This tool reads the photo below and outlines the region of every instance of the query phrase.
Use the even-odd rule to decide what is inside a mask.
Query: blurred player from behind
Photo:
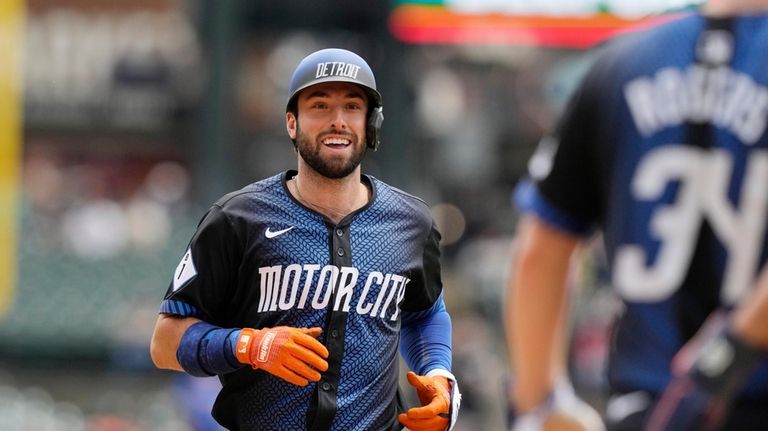
[[[608,377],[611,393],[604,418],[608,430],[749,430],[765,428],[768,419],[768,365],[766,361],[768,305],[768,271],[768,135],[768,1],[719,0],[704,5],[702,11],[648,30],[623,37],[606,46],[576,91],[553,136],[544,139],[529,165],[531,178],[518,186],[514,199],[524,213],[517,230],[516,249],[508,282],[507,329],[514,376],[514,400],[518,418],[514,430],[552,430],[545,421],[564,416],[575,420],[563,429],[601,429],[594,410],[571,397],[558,402],[557,391],[569,390],[565,354],[568,296],[566,282],[576,250],[596,229],[601,231],[613,286],[624,305],[613,332]]]
[[[426,203],[361,172],[361,162],[368,149],[377,149],[382,116],[382,99],[369,65],[358,55],[342,49],[324,49],[306,56],[297,67],[290,82],[286,111],[286,127],[297,154],[298,167],[257,182],[221,198],[203,217],[178,267],[163,300],[151,344],[152,357],[157,367],[183,371],[195,376],[218,376],[223,386],[213,408],[213,417],[228,429],[260,431],[311,430],[400,430],[405,424],[412,431],[446,431],[455,425],[460,397],[451,368],[451,320],[443,302],[438,233]],[[398,349],[412,371],[407,376],[422,405],[405,409],[398,387]]]

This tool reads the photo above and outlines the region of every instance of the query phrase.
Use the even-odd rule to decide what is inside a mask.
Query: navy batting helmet
[[[366,133],[366,142],[368,147],[374,150],[378,149],[380,129],[383,119],[383,110],[381,93],[377,92],[375,78],[369,65],[358,55],[348,50],[332,48],[317,51],[307,56],[299,63],[292,76],[289,87],[286,111],[296,111],[296,100],[299,92],[310,86],[326,82],[347,82],[356,84],[362,87],[368,95],[368,115]]]

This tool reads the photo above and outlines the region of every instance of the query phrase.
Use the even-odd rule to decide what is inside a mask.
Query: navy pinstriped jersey
[[[320,339],[330,351],[329,368],[319,383],[300,388],[267,373],[246,367],[219,377],[224,385],[213,409],[214,418],[232,430],[306,430],[314,422],[332,421],[331,430],[379,430],[400,429],[395,417],[398,409],[398,342],[402,313],[427,311],[440,301],[439,235],[433,224],[427,204],[370,176],[363,176],[374,192],[370,203],[336,225],[296,201],[286,189],[285,181],[296,173],[290,171],[250,185],[219,200],[202,219],[161,305],[161,312],[196,317],[222,327],[266,327],[285,326],[325,328]]]
[[[516,191],[517,205],[574,234],[588,233],[596,226],[602,229],[612,282],[626,306],[613,335],[609,379],[617,391],[647,390],[658,394],[668,382],[671,358],[716,307],[730,308],[748,292],[760,268],[766,263],[768,192],[768,16],[756,16],[709,21],[696,13],[659,27],[618,40],[602,52],[570,102],[554,136],[543,140],[530,165],[533,180],[522,183]],[[764,365],[751,381],[744,395],[768,395],[768,368]],[[705,27],[715,30],[700,38]]]

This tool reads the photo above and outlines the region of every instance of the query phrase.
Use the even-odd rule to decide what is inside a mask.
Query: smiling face
[[[292,112],[286,113],[286,124],[290,137],[296,141],[297,151],[306,164],[320,174],[329,178],[343,178],[353,173],[359,166],[366,152],[365,134],[367,115],[367,96],[363,89],[355,84],[340,82],[329,82],[311,86],[301,91],[297,100],[298,119]]]

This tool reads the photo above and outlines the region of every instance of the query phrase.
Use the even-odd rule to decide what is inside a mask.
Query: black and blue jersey
[[[515,192],[518,206],[567,231],[583,235],[601,228],[613,286],[625,304],[612,340],[609,379],[614,390],[624,392],[642,390],[660,394],[670,379],[670,360],[715,308],[731,308],[746,295],[767,259],[768,183],[768,55],[753,55],[768,52],[768,17],[761,15],[712,20],[693,13],[669,23],[618,40],[604,48],[572,98],[554,135],[544,140],[531,161],[531,180],[521,183]],[[768,396],[768,367],[763,365],[745,389],[743,397]]]
[[[221,198],[203,217],[161,305],[161,313],[196,317],[220,327],[320,327],[325,329],[319,340],[330,350],[329,368],[320,381],[300,388],[270,374],[245,367],[220,376],[223,386],[213,409],[214,417],[226,428],[242,430],[295,430],[318,429],[343,430],[382,430],[401,429],[395,415],[400,412],[398,389],[398,350],[401,331],[428,315],[445,314],[439,259],[439,235],[425,202],[369,176],[361,177],[373,191],[370,202],[336,224],[292,198],[285,184],[297,172],[289,171],[255,183]],[[411,368],[422,375],[434,367],[450,370],[450,357],[440,354],[414,359],[405,354]]]

